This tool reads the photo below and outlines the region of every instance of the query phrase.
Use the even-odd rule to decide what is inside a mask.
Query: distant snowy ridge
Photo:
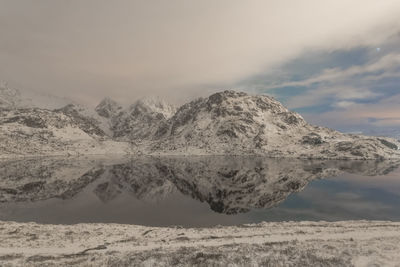
[[[276,100],[271,97],[263,95],[251,95],[242,92],[228,91],[216,93],[206,98],[200,98],[184,105],[177,109],[164,101],[156,98],[141,99],[126,108],[109,98],[104,99],[94,110],[77,104],[68,104],[61,108],[49,109],[34,107],[25,108],[18,104],[19,95],[5,86],[0,95],[3,100],[0,109],[0,157],[47,155],[105,154],[109,153],[159,155],[261,155],[271,157],[313,158],[330,159],[371,159],[400,158],[399,141],[391,138],[371,137],[360,135],[345,134],[326,128],[310,125],[298,114],[289,110]]]
[[[20,92],[16,89],[10,88],[6,82],[0,81],[0,108],[4,108],[8,107],[10,108],[14,108],[19,105],[19,104],[21,100]]]
[[[41,93],[28,90],[20,90],[9,86],[7,82],[0,81],[0,108],[38,108],[53,109],[60,108],[66,105],[71,104],[77,104],[72,100],[67,98],[59,97],[49,94]]]

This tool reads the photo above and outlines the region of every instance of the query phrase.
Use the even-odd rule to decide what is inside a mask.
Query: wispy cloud
[[[327,112],[319,114],[307,114],[306,117],[312,122],[317,124],[326,125],[328,121],[331,127],[354,129],[354,127],[367,127],[371,128],[388,127],[396,127],[398,130],[398,134],[400,134],[400,94],[389,97],[373,103],[355,103],[353,102],[349,105],[344,105],[337,109]]]
[[[293,81],[278,83],[266,86],[264,89],[270,89],[286,87],[305,87],[310,86],[314,84],[333,84],[333,83],[337,84],[344,81],[355,77],[356,76],[362,76],[362,80],[368,81],[375,80],[379,80],[388,77],[400,77],[400,54],[389,54],[384,56],[375,62],[368,62],[367,64],[360,66],[356,66],[350,67],[346,69],[336,68],[331,68],[323,70],[321,74],[303,80],[297,81]]]
[[[286,105],[290,108],[300,108],[307,107],[315,105],[320,105],[327,104],[331,106],[346,107],[352,105],[354,102],[348,100],[362,100],[374,98],[381,95],[367,88],[359,88],[348,86],[333,86],[331,87],[319,87],[305,92],[299,96],[293,97],[287,101]]]

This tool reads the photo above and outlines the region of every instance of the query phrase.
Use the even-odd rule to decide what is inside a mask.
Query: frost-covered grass
[[[131,225],[105,224],[53,225],[43,225],[31,223],[0,222],[0,265],[5,266],[396,266],[400,261],[400,223],[372,221],[344,221],[340,222],[283,222],[225,227],[199,228],[182,228],[178,227],[162,228]]]

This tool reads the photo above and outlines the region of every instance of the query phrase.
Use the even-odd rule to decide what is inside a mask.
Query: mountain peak
[[[112,99],[108,97],[106,97],[96,106],[95,110],[98,114],[99,115],[106,118],[110,118],[116,116],[122,109],[121,105],[120,105],[115,101]]]
[[[144,112],[157,113],[161,114],[167,119],[171,117],[172,117],[176,110],[176,107],[157,97],[146,97],[138,100],[135,104],[131,105],[130,110],[135,110],[139,112],[141,111]]]
[[[250,102],[255,102],[258,107],[262,109],[268,108],[264,105],[267,104],[271,107],[274,106],[280,109],[286,109],[282,104],[270,96],[264,95],[253,95],[243,92],[231,90],[227,90],[219,92],[210,95],[207,99],[207,103],[212,104],[216,104],[218,105],[224,102],[235,103],[231,101],[235,101],[238,103],[243,100],[246,105]]]
[[[159,126],[165,124],[168,119],[173,116],[176,110],[174,106],[156,97],[146,97],[148,98],[143,98],[137,101],[126,110],[125,110],[112,119],[112,129],[114,133],[114,137],[131,140],[151,138],[157,130]]]
[[[220,97],[222,96],[227,97],[232,97],[232,98],[245,96],[249,95],[249,94],[245,92],[237,91],[230,89],[231,90],[226,90],[217,92],[209,96],[209,98]]]

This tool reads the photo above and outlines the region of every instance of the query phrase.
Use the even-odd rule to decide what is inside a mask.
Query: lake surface
[[[152,158],[126,158],[47,158],[23,160],[0,160],[0,220],[62,224],[68,224],[89,222],[110,223],[126,223],[153,226],[179,225],[189,227],[220,225],[230,225],[268,221],[309,220],[324,220],[329,221],[363,219],[400,221],[400,175],[399,162],[387,161],[333,161],[282,159],[268,159],[257,157],[192,157],[188,158],[170,157]]]

